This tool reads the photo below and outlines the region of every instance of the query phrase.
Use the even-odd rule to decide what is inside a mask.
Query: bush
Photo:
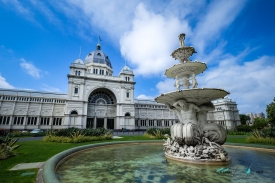
[[[11,137],[14,135],[10,134],[7,134],[5,137],[1,137],[0,140],[0,159],[5,159],[11,156],[17,155],[17,154],[13,152],[13,151],[21,146],[22,145],[15,145],[15,144],[18,140],[20,138],[14,139]]]
[[[251,132],[236,131],[232,130],[227,130],[227,135],[247,135]]]
[[[144,135],[147,137],[155,139],[159,139],[164,138],[164,135],[167,134],[170,136],[170,128],[157,128],[153,127],[155,128],[148,128],[145,133]]]
[[[250,126],[246,125],[238,125],[240,126],[236,126],[235,129],[236,132],[251,132],[252,130],[252,128]]]
[[[81,136],[74,138],[58,136],[45,136],[43,139],[43,141],[50,142],[67,143],[76,143],[87,142],[101,140],[111,140],[112,138],[112,136],[111,136],[105,135],[107,136]]]
[[[30,133],[30,136],[33,137],[38,137],[45,136],[45,132],[40,132],[38,133]]]
[[[71,128],[61,129],[54,131],[54,133],[56,136],[71,137],[71,134],[76,133],[81,133],[86,135],[84,136],[101,136],[111,132],[110,130],[103,128],[92,129],[90,128],[85,129],[81,129],[73,127],[69,127]]]
[[[265,137],[263,132],[258,130],[254,130],[256,131],[252,131],[254,132],[252,133],[247,137],[246,141],[250,143],[255,143],[270,144],[275,144],[275,138],[267,137]]]
[[[254,119],[254,123],[251,127],[252,129],[256,129],[260,130],[263,129],[263,128],[268,126],[268,123],[266,119],[260,118],[256,118]]]
[[[260,130],[262,131],[262,135],[265,137],[275,138],[275,126],[274,126]]]

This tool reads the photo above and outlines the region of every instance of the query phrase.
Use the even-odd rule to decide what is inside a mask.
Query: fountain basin
[[[274,182],[275,178],[273,171],[275,167],[274,163],[275,159],[274,149],[269,152],[264,152],[251,149],[233,148],[227,148],[227,145],[223,145],[232,157],[232,161],[230,165],[208,166],[207,164],[199,165],[184,163],[173,162],[167,161],[162,150],[162,142],[158,140],[156,141],[142,141],[120,142],[102,143],[83,146],[71,149],[58,154],[52,158],[46,163],[44,171],[44,183],[53,182],[116,182],[185,182],[250,182],[256,181],[263,182]],[[222,168],[229,171],[222,173],[216,171]],[[248,176],[246,173],[250,165],[251,171]]]
[[[195,73],[196,75],[202,73],[206,68],[206,64],[201,62],[188,62],[181,64],[177,64],[171,67],[166,70],[165,75],[170,78],[175,78],[176,76],[181,77],[185,76],[189,77],[193,74]]]

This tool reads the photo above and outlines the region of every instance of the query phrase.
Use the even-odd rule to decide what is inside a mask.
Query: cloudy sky
[[[197,77],[199,87],[222,88],[232,93],[228,96],[237,102],[240,113],[254,112],[252,113],[264,112],[267,104],[271,103],[275,95],[275,0],[229,0],[201,0],[197,1],[191,0],[143,0],[111,0],[67,0],[59,1],[51,0],[47,1],[37,0],[22,1],[12,0],[0,0],[0,88],[23,89],[67,93],[67,76],[70,64],[80,56],[83,61],[87,54],[95,49],[99,34],[102,40],[101,48],[109,57],[113,65],[114,75],[118,75],[125,63],[135,72],[135,98],[153,99],[160,94],[175,90],[173,79],[167,79],[164,74],[165,69],[178,62],[170,56],[174,49],[179,47],[178,37],[179,33],[186,33],[185,45],[194,46],[197,52],[191,59],[207,63],[208,69],[202,74]]]

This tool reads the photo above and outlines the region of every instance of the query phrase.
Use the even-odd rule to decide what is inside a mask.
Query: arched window
[[[126,114],[125,112],[125,116],[131,116],[129,112],[127,112]]]
[[[114,102],[113,98],[109,93],[102,91],[96,91],[98,92],[93,92],[89,98],[88,101],[89,103],[93,103],[102,104],[104,103],[107,104],[105,103],[110,104],[114,104]]]
[[[73,115],[78,115],[77,111],[74,110],[73,112],[72,110],[70,114]]]

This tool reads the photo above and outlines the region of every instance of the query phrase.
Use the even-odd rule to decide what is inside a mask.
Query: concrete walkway
[[[9,170],[17,170],[30,169],[37,168],[41,168],[41,166],[42,166],[44,162],[36,162],[32,163],[24,163],[18,164]]]

